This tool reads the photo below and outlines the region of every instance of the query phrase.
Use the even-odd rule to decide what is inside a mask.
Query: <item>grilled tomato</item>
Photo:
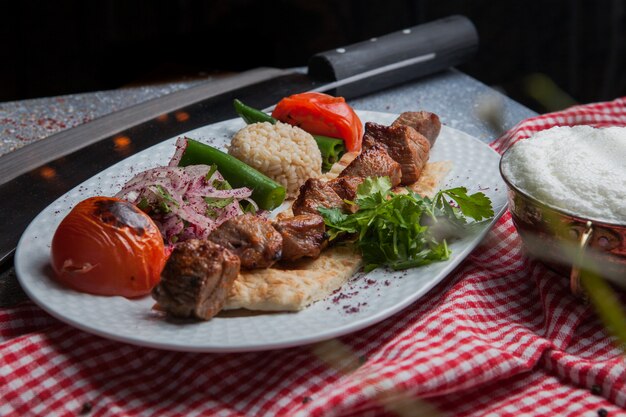
[[[308,92],[293,95],[282,99],[276,106],[272,114],[275,119],[297,126],[314,135],[322,135],[330,137],[343,139],[348,151],[360,151],[363,133],[363,124],[353,109],[345,101],[344,97],[335,97],[327,94],[314,92]]]
[[[51,249],[52,266],[58,281],[76,290],[99,295],[117,295],[131,298],[148,294],[158,282],[166,260],[163,240],[160,232],[149,216],[129,202],[115,198],[98,196],[86,199],[75,206],[59,225],[53,237]]]

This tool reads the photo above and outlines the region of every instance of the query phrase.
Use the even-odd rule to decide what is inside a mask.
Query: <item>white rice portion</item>
[[[249,124],[237,132],[232,139],[228,153],[256,169],[286,187],[288,197],[296,197],[300,187],[309,178],[316,178],[321,176],[321,153],[313,136],[300,128],[284,123],[278,122],[274,125],[268,122]]]
[[[531,195],[553,206],[581,216],[621,224],[626,223],[626,127],[595,128],[588,126],[575,126],[573,127],[554,127],[537,133],[529,140],[520,141],[514,145],[503,162],[503,172],[517,186]]]

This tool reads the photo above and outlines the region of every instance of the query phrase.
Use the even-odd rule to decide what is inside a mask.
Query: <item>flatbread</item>
[[[406,187],[418,193],[420,195],[424,197],[433,197],[438,191],[443,180],[451,170],[452,166],[452,161],[438,161],[436,162],[431,162],[427,163],[422,172],[418,181]]]
[[[305,260],[280,268],[272,268],[242,272],[235,281],[225,305],[225,309],[243,308],[252,310],[273,311],[295,311],[300,310],[313,303],[325,298],[348,281],[361,266],[361,257],[355,252],[355,248],[351,245],[334,247],[324,251],[316,260]]]
[[[362,267],[362,259],[353,246],[335,246],[323,251],[319,258],[313,260],[307,259],[289,265],[249,271],[242,271],[235,281],[224,307],[225,310],[240,309],[268,311],[299,311],[313,303],[327,297],[349,280]],[[451,163],[447,161],[427,163],[418,181],[409,187],[423,196],[431,196],[435,194],[440,184],[451,168]],[[357,155],[347,154],[323,177],[327,179],[335,178]]]

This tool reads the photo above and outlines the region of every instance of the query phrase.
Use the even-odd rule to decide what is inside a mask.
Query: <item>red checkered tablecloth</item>
[[[614,346],[591,309],[570,295],[567,280],[525,257],[509,213],[505,214],[484,241],[458,269],[421,300],[385,321],[345,337],[302,347],[258,353],[212,354],[170,352],[127,345],[88,334],[56,321],[30,302],[0,311],[0,416],[326,416],[531,416],[546,415],[573,416],[626,415],[626,363],[623,352]],[[492,145],[498,152],[537,131],[556,125],[626,126],[626,97],[609,102],[580,106],[523,121]]]

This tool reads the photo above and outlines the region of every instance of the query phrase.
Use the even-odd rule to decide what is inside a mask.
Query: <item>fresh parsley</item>
[[[155,210],[161,213],[167,214],[172,211],[171,206],[179,207],[179,204],[163,186],[156,184],[154,188],[155,193],[158,198],[158,204],[155,208]]]
[[[355,213],[348,214],[337,208],[318,208],[324,219],[331,241],[341,238],[354,240],[360,249],[364,259],[366,272],[385,265],[397,270],[410,268],[448,259],[451,253],[448,247],[447,239],[460,236],[475,224],[492,217],[494,213],[489,198],[480,192],[468,196],[467,189],[461,187],[439,191],[433,198],[423,197],[408,189],[401,193],[393,193],[389,177],[372,177],[364,180],[357,190],[356,200],[345,202],[359,207]],[[471,224],[467,218],[474,220]]]
[[[210,185],[217,190],[231,190],[232,186],[226,180],[222,178],[223,179],[214,179]],[[205,180],[209,182],[218,168],[216,164],[210,165],[209,170],[205,176]]]
[[[221,198],[219,197],[202,197],[207,205],[206,214],[209,217],[216,219],[219,215],[219,210],[223,209],[234,202],[234,197]]]

